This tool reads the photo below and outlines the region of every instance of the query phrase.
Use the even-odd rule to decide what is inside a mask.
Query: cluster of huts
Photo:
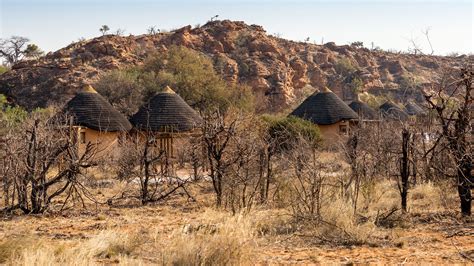
[[[192,135],[202,122],[202,119],[197,112],[190,107],[181,97],[168,87],[155,95],[134,114],[129,120],[121,113],[115,109],[104,97],[98,94],[89,84],[66,104],[63,111],[70,119],[74,129],[74,134],[77,139],[79,153],[83,153],[89,143],[94,144],[96,156],[112,156],[123,138],[128,134],[136,136],[140,138],[145,135],[140,132],[146,132],[147,136],[151,135],[156,138],[156,145],[170,157],[174,157],[175,153],[174,144],[185,136]]]
[[[414,102],[409,102],[402,108],[391,101],[386,101],[376,110],[372,108],[366,103],[362,102],[359,98],[347,104],[334,93],[327,88],[310,96],[301,103],[291,114],[292,115],[308,120],[318,125],[324,139],[331,141],[336,140],[348,135],[351,128],[361,123],[366,124],[375,124],[389,120],[412,123],[416,117],[422,117],[426,115],[425,110]]]
[[[72,118],[72,122],[79,145],[79,152],[83,151],[89,142],[97,145],[97,153],[101,154],[110,155],[127,133],[138,136],[140,132],[146,132],[148,137],[151,133],[156,140],[155,144],[171,158],[175,157],[176,150],[182,146],[182,141],[189,135],[198,134],[202,119],[199,114],[188,105],[181,97],[168,87],[155,95],[146,103],[129,120],[117,110],[103,97],[88,85],[65,105],[64,111]],[[377,111],[373,109],[359,99],[347,104],[327,88],[310,96],[306,99],[290,114],[310,121],[318,125],[324,140],[332,141],[348,135],[351,128],[359,123],[377,123],[382,120],[389,119],[403,121],[408,121],[411,117],[425,114],[424,110],[414,102],[407,103],[403,109],[389,100],[381,105]]]

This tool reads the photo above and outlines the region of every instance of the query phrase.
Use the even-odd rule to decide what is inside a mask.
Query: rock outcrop
[[[248,25],[242,22],[224,20],[210,22],[201,27],[195,28],[187,26],[171,32],[151,35],[129,36],[120,36],[108,35],[72,44],[55,52],[49,53],[41,59],[21,62],[13,66],[12,70],[0,76],[0,93],[10,96],[16,103],[28,108],[43,107],[53,104],[62,105],[85,83],[93,83],[108,71],[141,64],[149,53],[166,50],[170,45],[181,45],[204,53],[213,59],[216,70],[228,81],[245,83],[252,87],[257,94],[264,96],[268,111],[277,111],[290,105],[312,91],[329,86],[340,96],[349,100],[351,96],[347,91],[351,82],[357,77],[362,83],[362,90],[379,93],[388,89],[393,92],[406,85],[406,79],[413,78],[420,84],[429,84],[437,79],[439,70],[448,67],[461,67],[472,56],[448,57],[391,53],[346,45],[338,46],[332,42],[321,45],[291,41],[268,35],[260,25]]]

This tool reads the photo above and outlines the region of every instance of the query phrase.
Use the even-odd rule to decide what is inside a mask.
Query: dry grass
[[[321,216],[324,217],[324,222],[321,226],[317,228],[317,234],[319,238],[334,243],[348,245],[360,245],[369,243],[374,233],[377,229],[374,223],[374,220],[359,222],[354,215],[352,206],[345,201],[340,199],[337,199],[329,206],[322,208],[321,212]]]
[[[375,218],[400,205],[400,197],[394,182],[384,181],[367,188],[369,197],[360,196],[358,212],[354,215],[351,203],[337,195],[321,208],[321,212],[324,222],[316,225],[295,220],[290,209],[284,206],[285,198],[280,204],[257,207],[246,213],[232,215],[227,211],[213,209],[212,190],[204,182],[188,189],[197,199],[196,203],[189,203],[186,197],[176,195],[165,202],[152,206],[112,207],[100,205],[96,212],[82,212],[75,209],[68,211],[62,216],[53,215],[40,217],[20,216],[0,222],[0,264],[21,265],[97,265],[102,264],[145,265],[153,264],[168,265],[242,265],[258,263],[280,264],[285,263],[344,263],[350,262],[401,263],[406,257],[408,262],[450,263],[461,263],[465,262],[441,228],[448,224],[453,231],[464,224],[452,217],[438,222],[445,214],[437,216],[429,225],[421,223],[422,219],[406,219],[407,226],[394,222],[392,227],[381,227],[376,225]],[[409,217],[443,213],[457,206],[455,190],[447,185],[425,183],[412,188],[409,194]],[[466,236],[459,236],[454,240],[459,250],[465,251],[474,250],[474,240]],[[119,183],[112,187],[101,189],[100,201],[123,189]],[[395,221],[403,218],[399,212],[391,216]],[[323,159],[332,160],[328,153]]]
[[[110,258],[120,256],[130,256],[139,247],[147,242],[147,237],[146,232],[140,233],[126,233],[108,230],[106,231],[102,231],[97,235],[85,242],[84,244],[77,248],[76,254],[81,257],[88,258]]]
[[[114,231],[102,231],[88,240],[78,241],[72,243],[65,241],[53,244],[43,239],[23,237],[16,239],[8,240],[0,245],[2,252],[2,263],[17,265],[88,265],[99,263],[101,259],[113,259],[112,261],[119,262],[125,259],[132,260],[131,255],[138,247],[146,242],[142,236]]]
[[[231,216],[225,213],[208,210],[202,216],[199,223],[187,224],[181,228],[174,231],[168,236],[169,240],[156,244],[161,247],[160,254],[161,264],[166,265],[233,265],[251,262],[252,256],[252,251],[255,246],[254,238],[255,231],[247,216],[241,215]]]

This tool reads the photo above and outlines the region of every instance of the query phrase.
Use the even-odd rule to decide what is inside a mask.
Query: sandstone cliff
[[[323,45],[291,41],[268,35],[261,26],[226,20],[210,22],[199,28],[187,26],[171,32],[151,35],[129,36],[120,36],[108,35],[72,44],[37,60],[25,61],[13,66],[12,70],[0,76],[0,92],[9,96],[18,104],[28,108],[43,107],[53,104],[62,104],[73,95],[82,83],[93,83],[104,73],[111,70],[141,64],[150,52],[166,50],[170,45],[181,45],[203,52],[213,59],[216,71],[230,82],[243,82],[251,86],[257,95],[261,95],[269,111],[279,110],[292,104],[317,89],[328,86],[347,101],[352,97],[351,86],[355,78],[361,81],[363,90],[376,94],[406,92],[412,81],[422,85],[428,85],[438,77],[440,70],[446,67],[460,67],[473,57],[448,57],[392,53],[347,45],[338,46],[333,43],[327,43]],[[411,91],[410,97],[420,97]]]

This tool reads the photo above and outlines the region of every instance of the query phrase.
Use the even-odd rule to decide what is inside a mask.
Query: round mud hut
[[[414,102],[413,101],[409,101],[405,106],[405,110],[408,115],[413,116],[421,116],[426,115],[426,113],[424,109]]]
[[[409,118],[408,114],[395,104],[391,101],[387,101],[379,107],[379,110],[382,117],[383,118],[387,120],[392,120],[405,121]]]
[[[354,112],[358,114],[359,118],[359,121],[363,122],[378,121],[379,117],[378,113],[365,103],[360,100],[358,96],[357,99],[353,101],[349,104],[349,106]]]
[[[327,88],[326,89],[310,96],[301,103],[290,115],[296,116],[310,121],[318,125],[319,128],[324,139],[329,140],[336,140],[341,136],[348,135],[350,128],[350,123],[354,122],[358,119],[358,115],[345,103],[335,94]]]
[[[198,134],[203,121],[200,115],[191,107],[177,94],[169,87],[167,86],[163,91],[159,92],[140,108],[137,113],[132,116],[130,120],[136,133],[144,132],[147,136],[151,135],[157,139],[161,150],[165,151],[168,157],[172,158],[176,156],[175,146],[182,147],[189,137]]]
[[[86,85],[82,90],[75,95],[65,106],[62,113],[67,117],[69,123],[73,125],[74,131],[78,141],[78,149],[79,153],[83,152],[89,143],[95,145],[96,154],[105,155],[105,154],[112,155],[111,151],[116,148],[121,137],[133,127],[125,116],[118,111],[102,96],[95,91],[90,85]]]

